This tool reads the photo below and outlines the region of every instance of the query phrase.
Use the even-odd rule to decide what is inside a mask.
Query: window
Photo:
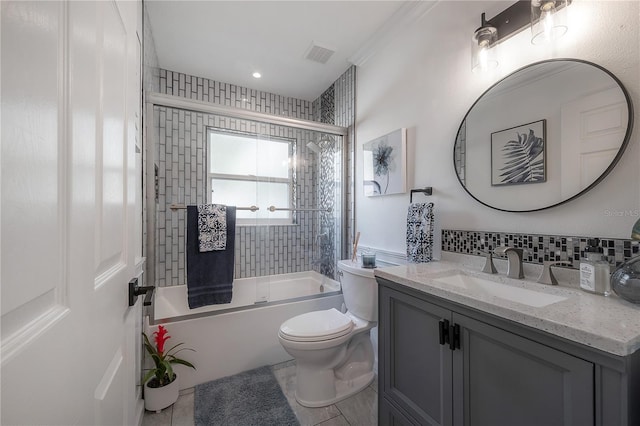
[[[272,223],[292,223],[292,215],[290,211],[268,212],[267,207],[272,206],[284,208],[292,208],[293,165],[294,140],[269,137],[263,138],[256,135],[237,133],[230,133],[211,129],[208,133],[208,145],[210,193],[209,202],[244,207],[257,206],[261,209],[256,212],[237,210],[238,224],[245,224],[265,222]]]

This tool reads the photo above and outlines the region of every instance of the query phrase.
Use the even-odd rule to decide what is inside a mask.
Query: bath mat
[[[228,425],[238,426],[265,425],[300,425],[269,366],[259,368],[195,386],[194,416],[195,426]]]

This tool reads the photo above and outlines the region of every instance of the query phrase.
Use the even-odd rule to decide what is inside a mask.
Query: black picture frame
[[[547,168],[546,153],[547,149],[546,126],[546,119],[539,120],[491,133],[491,186],[505,186],[544,183],[547,179]]]

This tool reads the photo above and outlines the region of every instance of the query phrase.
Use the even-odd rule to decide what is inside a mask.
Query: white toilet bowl
[[[346,308],[354,307],[354,312],[349,311],[342,313],[335,309],[311,312],[291,318],[282,324],[278,336],[280,342],[286,351],[296,359],[296,399],[301,405],[309,407],[320,407],[329,405],[353,395],[368,386],[374,378],[374,366],[375,356],[370,338],[370,330],[377,325],[377,286],[372,270],[367,270],[350,261],[339,261],[338,266],[340,271]]]

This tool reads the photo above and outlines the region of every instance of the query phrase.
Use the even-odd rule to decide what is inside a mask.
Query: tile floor
[[[328,407],[316,408],[303,407],[296,402],[294,394],[295,386],[295,361],[290,361],[273,366],[274,373],[290,405],[297,417],[301,425],[306,426],[320,425],[325,426],[377,426],[377,380],[373,381],[371,385],[355,395]],[[144,426],[194,426],[194,388],[183,390],[176,404],[159,413],[145,412],[142,424]],[[265,425],[269,423],[265,420]]]

